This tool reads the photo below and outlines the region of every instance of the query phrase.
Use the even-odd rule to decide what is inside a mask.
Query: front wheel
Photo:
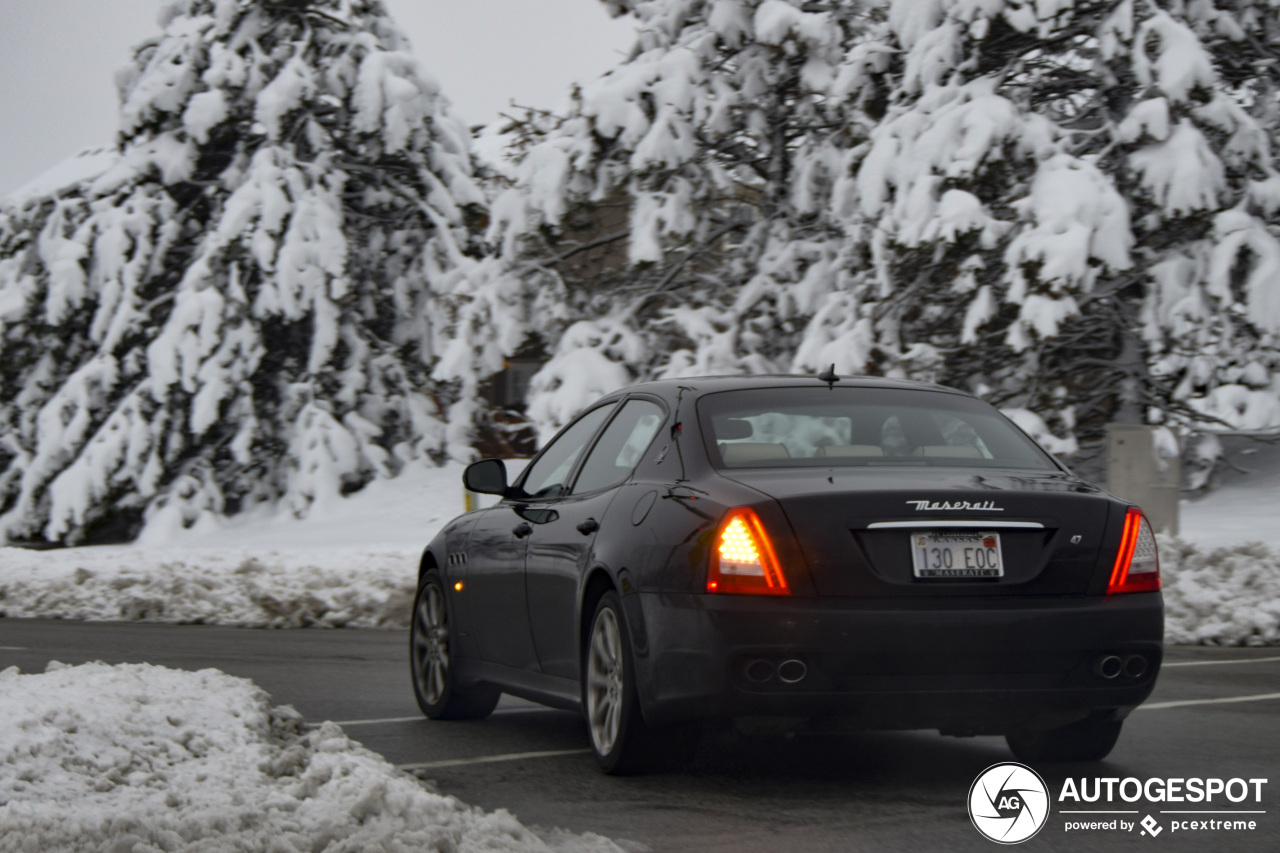
[[[498,703],[502,691],[491,685],[477,684],[464,690],[457,685],[452,653],[453,646],[443,583],[435,572],[429,572],[422,580],[414,603],[410,646],[413,687],[418,705],[426,716],[433,719],[481,719],[490,715]]]
[[[1122,721],[1091,717],[1066,726],[1045,731],[1019,731],[1006,734],[1006,740],[1015,757],[1025,762],[1081,762],[1101,760],[1109,754],[1117,742],[1122,726]]]

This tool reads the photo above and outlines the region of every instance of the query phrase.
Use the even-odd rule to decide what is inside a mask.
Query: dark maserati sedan
[[[1150,695],[1162,657],[1163,608],[1154,534],[1141,510],[1076,477],[988,403],[939,385],[826,375],[686,378],[638,385],[600,399],[550,441],[513,483],[500,460],[477,461],[463,475],[468,490],[502,496],[500,502],[450,521],[424,551],[412,626],[411,657],[414,689],[425,715],[439,719],[481,718],[492,711],[502,692],[585,714],[594,753],[606,773],[635,772],[677,751],[710,724],[735,722],[741,729],[792,728],[934,729],[952,735],[1003,734],[1015,755],[1026,761],[1097,760],[1112,750],[1126,715]]]

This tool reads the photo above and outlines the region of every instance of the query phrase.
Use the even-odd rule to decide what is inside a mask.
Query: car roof
[[[750,375],[719,375],[676,378],[650,381],[633,385],[610,394],[605,399],[611,399],[630,393],[650,393],[666,396],[673,395],[682,387],[698,395],[735,390],[753,390],[792,387],[827,387],[827,381],[815,375],[785,374],[754,374]],[[924,390],[972,396],[963,391],[932,383],[859,375],[841,375],[833,387],[853,387]]]

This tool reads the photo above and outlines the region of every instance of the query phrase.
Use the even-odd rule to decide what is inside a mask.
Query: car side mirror
[[[485,459],[467,466],[463,473],[463,480],[465,488],[473,492],[484,494],[506,495],[508,487],[506,471],[504,461],[497,459]]]

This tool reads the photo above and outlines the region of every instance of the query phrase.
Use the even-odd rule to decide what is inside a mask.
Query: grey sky
[[[160,31],[155,21],[161,0],[0,0],[0,197],[86,146],[113,143],[116,124],[115,70],[127,61],[133,44]],[[625,21],[611,20],[597,0],[384,0],[391,14],[408,33],[422,65],[441,82],[457,113],[471,124],[488,123],[514,99],[519,104],[558,108],[574,80],[590,80],[618,62],[631,43],[632,27]]]

